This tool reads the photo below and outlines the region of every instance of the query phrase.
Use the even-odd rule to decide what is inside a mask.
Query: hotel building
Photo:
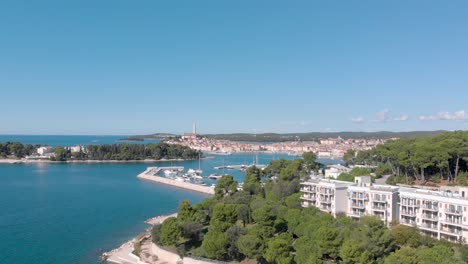
[[[303,207],[315,206],[324,212],[328,212],[334,216],[338,213],[343,212],[349,217],[358,218],[362,216],[375,216],[384,221],[387,226],[396,221],[404,225],[415,226],[424,234],[437,239],[444,239],[454,242],[466,243],[468,239],[468,187],[445,187],[441,189],[430,190],[383,185],[374,185],[368,176],[355,177],[355,183],[323,179],[312,179],[301,184],[301,198]]]

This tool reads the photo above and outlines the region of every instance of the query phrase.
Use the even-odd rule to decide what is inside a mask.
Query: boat
[[[212,174],[207,177],[210,179],[214,180],[218,180],[223,176],[219,174]]]
[[[201,159],[199,155],[199,160],[198,158],[199,164],[198,169],[190,169],[186,172],[194,176],[198,175],[198,177],[199,175],[200,177],[203,172],[203,170],[201,170]]]
[[[218,151],[213,154],[220,155],[232,155],[232,153],[227,151]]]
[[[170,170],[164,170],[164,173],[166,177],[171,177],[176,175],[177,173],[177,172]]]
[[[195,175],[191,177],[194,179],[197,180],[203,180],[203,176],[199,175]]]

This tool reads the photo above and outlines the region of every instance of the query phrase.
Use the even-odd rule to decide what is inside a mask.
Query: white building
[[[347,215],[353,217],[358,218],[364,215],[376,216],[388,225],[389,225],[394,221],[398,221],[398,187],[383,185],[372,185],[370,176],[363,176],[355,178],[355,185],[349,186],[348,191],[348,210]]]
[[[302,183],[301,191],[304,193],[301,197],[303,207],[307,207],[313,205],[319,208],[322,212],[327,212],[335,216],[340,212],[345,213],[347,212],[347,205],[346,201],[347,197],[347,190],[348,186],[354,184],[349,182],[337,181],[326,179],[317,179]]]
[[[327,169],[325,169],[325,178],[330,178],[335,179],[342,173],[347,173],[351,171],[351,169],[347,167],[337,164],[335,165],[329,165]]]
[[[72,153],[77,152],[83,151],[84,149],[85,148],[79,145],[77,145],[75,146],[68,147],[69,149]]]
[[[50,146],[42,146],[44,147],[40,147],[35,151],[41,156],[48,156],[54,153],[54,148]]]
[[[425,234],[438,239],[445,239],[454,242],[461,242],[466,243],[468,239],[468,224],[467,220],[468,214],[467,210],[468,206],[468,199],[464,196],[452,192],[444,191],[436,191],[408,188],[400,188],[400,223],[411,226],[416,226]],[[461,188],[465,195],[466,193],[466,188]]]
[[[335,216],[341,211],[351,217],[356,218],[366,215],[378,217],[388,225],[395,221],[405,225],[417,227],[422,233],[437,239],[444,239],[454,242],[468,243],[468,187],[445,187],[435,190],[391,186],[387,185],[376,185],[372,184],[369,176],[356,177],[355,183],[332,180],[314,179],[301,183],[301,198],[303,207],[315,206],[322,211],[330,213]]]

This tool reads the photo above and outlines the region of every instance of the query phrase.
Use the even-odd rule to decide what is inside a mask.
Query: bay
[[[55,146],[93,145],[112,144],[121,144],[125,143],[132,144],[139,144],[154,143],[160,141],[156,139],[146,139],[143,141],[119,141],[122,139],[128,137],[123,135],[114,135],[110,136],[100,135],[0,135],[0,142],[20,142],[24,144],[37,144]]]
[[[184,161],[182,162],[163,162],[151,164],[134,163],[116,164],[5,164],[0,165],[0,263],[24,264],[31,263],[39,264],[66,263],[78,264],[99,263],[99,257],[102,252],[110,250],[137,235],[149,226],[143,223],[147,218],[176,212],[178,204],[182,199],[189,199],[193,204],[202,201],[206,195],[138,179],[136,176],[148,166],[183,166],[187,169],[191,168],[195,169],[199,167],[199,161]],[[222,165],[252,164],[257,155],[252,153],[243,153],[226,156],[210,156],[200,161],[200,165],[204,175],[224,172],[213,168]],[[271,160],[281,158],[292,159],[297,158],[281,154],[259,154],[258,164],[268,164]],[[69,138],[55,139],[56,145],[78,144],[77,138]],[[226,170],[225,173],[233,175],[236,180],[243,181],[244,174],[237,170]],[[327,164],[340,162],[335,160],[318,160]],[[113,139],[107,138],[102,142],[109,142]]]

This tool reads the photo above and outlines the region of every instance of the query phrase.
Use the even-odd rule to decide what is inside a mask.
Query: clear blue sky
[[[46,0],[40,1],[2,0],[0,4],[0,99],[2,110],[0,121],[0,134],[140,134],[156,132],[182,132],[190,130],[193,121],[197,122],[202,133],[246,132],[367,131],[387,130],[396,131],[446,129],[468,129],[468,1],[363,1],[309,1],[219,1],[118,1],[81,1]]]

